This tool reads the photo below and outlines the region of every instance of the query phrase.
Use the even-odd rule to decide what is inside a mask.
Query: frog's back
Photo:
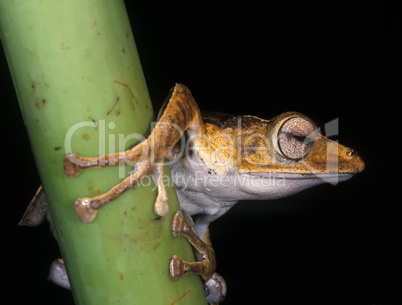
[[[245,131],[256,126],[260,127],[261,126],[265,126],[270,120],[263,119],[255,116],[249,115],[235,115],[223,113],[205,111],[207,112],[202,112],[202,117],[205,124],[210,124],[214,125],[218,127],[222,130],[226,129],[230,129],[235,130],[240,129],[243,131]]]

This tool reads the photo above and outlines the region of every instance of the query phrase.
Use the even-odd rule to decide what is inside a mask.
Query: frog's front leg
[[[172,233],[175,237],[182,236],[186,238],[192,245],[197,252],[196,254],[197,262],[187,262],[177,255],[173,255],[170,262],[170,273],[173,280],[179,280],[183,275],[190,274],[196,274],[201,276],[205,282],[208,291],[207,298],[210,304],[219,304],[224,298],[226,294],[226,285],[223,277],[216,273],[215,274],[216,264],[216,259],[214,250],[211,243],[208,228],[209,222],[201,222],[197,229],[193,228],[190,220],[186,220],[182,212],[176,212],[172,222]]]
[[[137,163],[136,170],[131,173],[130,176],[104,194],[91,198],[79,198],[74,202],[74,207],[78,215],[83,222],[88,223],[94,219],[99,208],[118,197],[144,178],[153,169],[155,182],[157,183],[159,192],[158,198],[155,204],[155,212],[162,217],[168,213],[167,196],[163,185],[162,176],[162,166],[161,164],[181,137],[184,131],[189,130],[194,134],[203,135],[205,131],[200,112],[197,105],[188,88],[180,84],[176,84],[172,90],[166,108],[149,137],[145,140],[127,151],[95,157],[86,157],[73,153],[67,154],[64,158],[64,164],[65,174],[69,177],[75,177],[84,169]],[[205,141],[203,137],[199,137],[199,142]],[[208,145],[204,143],[198,143],[198,145]]]

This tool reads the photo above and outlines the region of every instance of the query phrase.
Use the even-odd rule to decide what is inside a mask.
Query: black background
[[[348,181],[335,186],[323,185],[284,199],[273,201],[241,202],[210,227],[218,261],[218,272],[224,276],[228,285],[228,295],[224,304],[291,304],[295,303],[320,304],[402,304],[401,231],[400,196],[401,144],[402,26],[402,11],[399,7],[378,2],[342,5],[323,4],[313,5],[287,3],[280,6],[258,2],[232,2],[226,5],[210,2],[180,4],[160,1],[126,1],[128,11],[151,97],[156,111],[160,107],[171,86],[176,82],[184,83],[190,88],[201,109],[240,114],[250,114],[268,118],[285,111],[299,111],[309,116],[321,127],[333,119],[339,119],[339,135],[333,138],[357,151],[366,163],[365,171]],[[2,53],[1,69],[3,193],[2,233],[4,237],[2,277],[8,289],[4,294],[19,304],[74,304],[70,293],[46,281],[49,263],[59,255],[57,246],[46,225],[35,229],[21,228],[16,225],[26,206],[40,183],[5,58]]]

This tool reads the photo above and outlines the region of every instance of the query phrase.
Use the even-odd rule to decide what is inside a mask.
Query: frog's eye
[[[279,129],[277,137],[277,146],[280,150],[280,154],[289,159],[296,160],[302,159],[308,155],[314,142],[315,136],[315,128],[312,122],[306,118],[302,117],[292,117],[285,121]]]

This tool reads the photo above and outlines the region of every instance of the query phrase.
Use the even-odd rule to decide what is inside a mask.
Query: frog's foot
[[[210,304],[212,305],[221,303],[224,299],[226,295],[227,290],[225,281],[221,275],[215,272],[212,277],[209,281],[205,283],[207,299]]]
[[[172,222],[172,233],[174,237],[182,236],[186,238],[199,253],[202,260],[195,262],[189,262],[185,261],[180,257],[176,255],[173,255],[170,261],[170,275],[173,280],[179,280],[183,275],[190,274],[196,274],[201,276],[205,282],[209,281],[213,275],[216,267],[215,253],[214,252],[212,246],[208,245],[198,237],[191,226],[187,224],[182,213],[177,211]]]
[[[71,289],[70,283],[68,277],[64,263],[65,262],[61,259],[56,259],[58,260],[53,261],[50,268],[49,276],[49,280],[50,280],[57,285],[67,289]]]
[[[28,206],[22,218],[18,224],[20,226],[26,226],[33,227],[38,226],[43,223],[46,218],[49,223],[51,231],[53,235],[57,240],[57,235],[49,209],[47,201],[46,195],[42,186],[40,186],[37,191],[35,195]]]
[[[74,204],[74,208],[78,216],[84,223],[88,223],[92,222],[100,208],[109,202],[117,198],[140,181],[151,171],[153,171],[153,178],[158,187],[159,194],[155,203],[155,212],[160,216],[165,216],[169,211],[166,191],[163,182],[163,164],[159,163],[151,164],[150,157],[144,160],[139,160],[141,155],[140,153],[144,148],[147,142],[143,142],[131,150],[126,152],[95,157],[85,157],[74,154],[69,154],[65,156],[64,161],[65,174],[69,177],[73,177],[79,174],[83,169],[104,167],[105,166],[131,164],[137,161],[135,169],[127,178],[104,194],[90,198],[78,198]]]
[[[27,226],[32,227],[37,226],[44,222],[45,219],[48,214],[49,210],[47,203],[46,196],[42,186],[40,186],[37,191],[35,195],[28,206],[18,225],[23,226]]]

